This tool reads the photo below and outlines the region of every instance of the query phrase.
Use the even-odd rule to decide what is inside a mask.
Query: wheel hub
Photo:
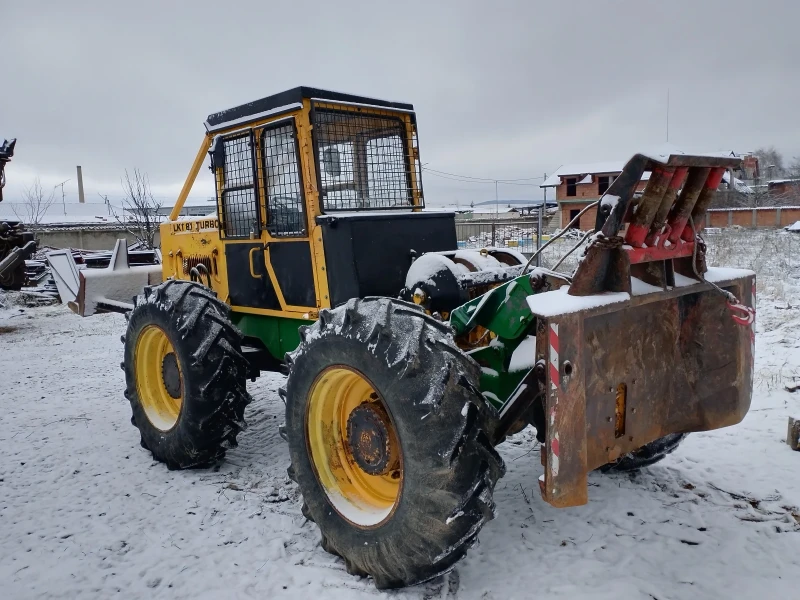
[[[165,388],[172,398],[177,399],[181,397],[182,387],[180,372],[176,356],[174,352],[170,352],[164,356],[162,363],[162,377]]]
[[[134,371],[138,398],[149,422],[156,428],[163,432],[169,431],[177,424],[183,401],[182,379],[180,365],[171,343],[164,330],[155,325],[146,325],[139,333],[134,352]]]
[[[399,466],[399,455],[398,446],[389,417],[384,408],[378,402],[366,402],[353,409],[347,420],[347,444],[351,455],[360,468],[369,474],[381,476],[397,470]]]

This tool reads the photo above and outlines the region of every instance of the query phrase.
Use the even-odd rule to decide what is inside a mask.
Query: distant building
[[[535,220],[538,215],[538,211],[543,201],[537,200],[502,200],[496,201],[492,200],[478,203],[473,205],[455,205],[431,206],[430,210],[447,210],[455,212],[459,220],[501,220],[516,219]],[[552,213],[557,206],[556,202],[548,200],[546,209],[548,213]]]
[[[546,189],[551,188],[555,190],[555,198],[559,206],[560,226],[566,225],[587,205],[599,199],[606,191],[623,169],[627,161],[608,161],[595,163],[562,165],[539,186]],[[585,213],[575,227],[586,230],[593,228],[596,220],[596,208],[592,208]],[[649,178],[650,172],[646,172],[637,186],[636,191],[643,190]]]
[[[731,156],[741,158],[742,162],[739,168],[733,169],[735,177],[746,182],[753,182],[761,178],[759,166],[759,158],[751,152],[739,153],[732,151],[730,153]]]
[[[767,182],[768,193],[770,197],[777,199],[788,199],[800,204],[800,178],[788,178],[782,179],[771,180]]]
[[[122,207],[111,204],[101,203],[68,203],[54,202],[37,214],[31,214],[36,211],[27,203],[22,201],[11,201],[0,202],[0,221],[11,220],[21,221],[30,226],[32,220],[38,221],[39,226],[63,226],[117,224],[117,220],[114,215],[123,213]]]
[[[607,161],[595,163],[563,165],[544,181],[541,187],[546,189],[551,188],[555,190],[555,198],[558,203],[560,221],[558,226],[563,227],[574,218],[589,204],[599,199],[621,173],[627,161]],[[572,226],[586,231],[594,227],[597,213],[596,208],[591,208]],[[735,175],[733,190],[740,194],[752,194],[753,190]],[[636,192],[644,191],[650,176],[650,172],[645,172],[636,187]],[[725,172],[721,186],[728,190],[731,175]],[[755,161],[757,169],[757,157]]]
[[[216,202],[213,199],[205,202],[200,202],[193,204],[185,204],[180,211],[179,216],[206,216],[216,212],[217,208]],[[168,216],[172,209],[173,205],[171,204],[159,207],[158,214],[164,216]]]

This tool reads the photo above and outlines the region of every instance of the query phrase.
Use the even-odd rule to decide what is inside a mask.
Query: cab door
[[[286,312],[307,312],[317,307],[317,295],[315,290],[312,254],[308,235],[304,193],[294,116],[249,130],[225,136],[215,143],[215,164],[225,165],[220,169],[215,169],[222,219],[221,227],[224,239],[231,306]]]

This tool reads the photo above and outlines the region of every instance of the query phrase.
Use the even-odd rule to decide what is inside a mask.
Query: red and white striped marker
[[[560,381],[558,323],[550,323],[549,328],[549,344],[550,348],[549,363],[549,370],[551,386],[551,408],[549,417],[550,423],[550,453],[548,463],[552,475],[557,477],[559,470],[559,435],[555,428],[556,407],[558,402],[558,388]]]
[[[550,355],[549,367],[551,384],[551,389],[555,390],[557,389],[560,377],[559,370],[559,349],[558,324],[551,322],[549,335]]]

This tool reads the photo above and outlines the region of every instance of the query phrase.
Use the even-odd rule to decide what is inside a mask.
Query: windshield
[[[406,132],[405,122],[399,117],[366,114],[358,110],[339,110],[315,109],[313,116],[321,199],[324,210],[346,210],[403,208],[413,206],[413,188],[409,165],[415,163],[409,150],[412,146]]]

